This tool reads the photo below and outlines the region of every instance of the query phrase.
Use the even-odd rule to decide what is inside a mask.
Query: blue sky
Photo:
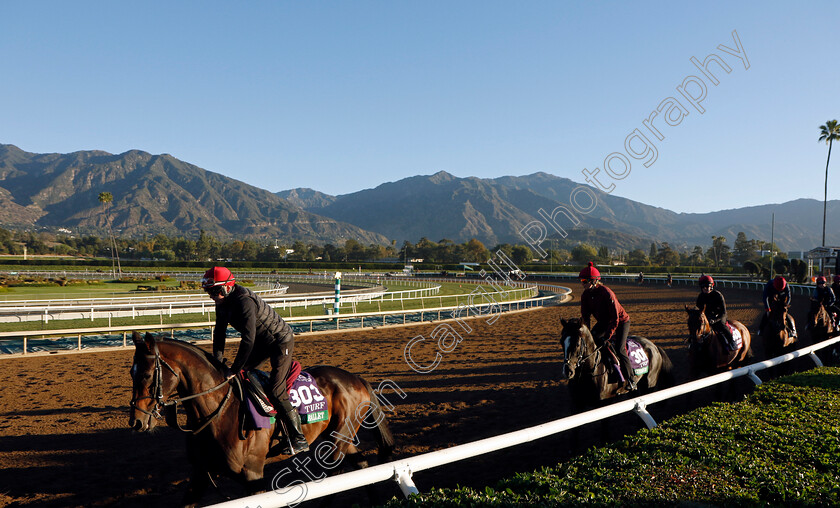
[[[307,187],[338,196],[411,176],[446,171],[460,177],[494,177],[545,172],[583,182],[582,170],[600,168],[602,184],[614,183],[613,194],[680,212],[702,212],[805,198],[822,199],[827,145],[818,142],[819,125],[840,116],[840,71],[833,46],[840,14],[840,4],[822,2],[803,6],[782,2],[575,2],[246,2],[4,2],[0,28],[0,51],[4,72],[0,81],[0,141],[37,153],[99,149],[118,154],[131,149],[163,153],[271,191]],[[713,51],[731,67],[729,74],[710,63],[719,85],[707,84],[702,115],[675,90],[689,75],[704,78],[689,58],[705,59]],[[660,123],[660,141],[642,123],[670,96],[682,102],[688,112],[675,126]],[[649,165],[628,156],[625,140],[637,128],[656,146],[657,158]],[[605,158],[621,152],[632,166],[623,176],[614,157],[614,180],[603,171]],[[835,160],[829,180],[829,199],[840,199],[840,160]],[[732,32],[736,30],[750,66],[717,46],[737,48]]]

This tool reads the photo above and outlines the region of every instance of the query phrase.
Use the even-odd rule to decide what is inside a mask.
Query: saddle
[[[244,400],[243,408],[240,412],[240,438],[245,439],[245,431],[270,428],[273,423],[276,411],[268,395],[270,391],[269,374],[260,370],[253,369],[246,372],[245,380],[238,379],[240,388],[240,400]],[[301,424],[315,423],[329,418],[326,399],[322,394],[313,377],[307,372],[302,370],[301,363],[293,361],[286,382],[286,386],[292,406],[296,408],[301,417]]]
[[[715,330],[714,334],[721,342],[728,352],[739,351],[743,345],[743,339],[739,330],[732,325],[731,322],[727,321],[726,326],[732,338],[731,344],[727,342],[724,336]]]
[[[632,336],[628,336],[626,343],[626,350],[629,357],[633,375],[640,376],[648,373],[649,369],[649,358],[641,344]],[[608,353],[607,358],[611,361],[619,379],[625,381],[621,372],[619,360],[614,350],[614,346],[612,341],[608,341],[606,347]]]

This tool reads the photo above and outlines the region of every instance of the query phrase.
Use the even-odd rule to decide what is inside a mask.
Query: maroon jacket
[[[581,297],[581,322],[591,329],[590,324],[590,317],[594,316],[596,320],[604,326],[606,332],[605,339],[610,339],[614,334],[619,324],[630,320],[629,316],[618,301],[613,291],[605,286],[599,284],[593,288],[585,290]]]

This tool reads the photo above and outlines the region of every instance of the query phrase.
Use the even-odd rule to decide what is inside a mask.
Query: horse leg
[[[197,507],[199,501],[206,492],[211,480],[209,471],[203,470],[199,470],[194,468],[189,483],[188,489],[182,501],[183,506],[188,507]]]
[[[248,495],[251,495],[267,491],[268,484],[267,484],[262,468],[258,471],[249,469],[244,472],[243,473],[240,478]]]

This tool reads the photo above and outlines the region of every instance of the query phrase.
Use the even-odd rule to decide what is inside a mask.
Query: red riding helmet
[[[580,271],[579,276],[580,279],[585,280],[596,279],[600,279],[600,272],[595,268],[594,263],[590,261],[587,267]]]
[[[699,278],[698,282],[700,287],[703,287],[707,285],[714,286],[714,281],[712,277],[707,275],[703,275]]]
[[[778,291],[782,291],[786,288],[787,284],[785,278],[781,276],[776,276],[773,281],[773,287]]]
[[[840,274],[833,276],[833,282],[836,283],[840,283]]]
[[[224,267],[213,267],[205,272],[201,282],[202,288],[206,291],[215,286],[221,286],[223,294],[226,296],[231,292],[235,283],[235,279],[230,270]]]
[[[825,284],[826,282],[826,278],[823,276],[818,276],[816,279],[816,284]]]

